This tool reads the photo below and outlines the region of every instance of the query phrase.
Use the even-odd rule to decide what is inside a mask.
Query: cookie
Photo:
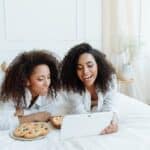
[[[30,131],[31,128],[32,127],[26,124],[23,124],[21,125],[15,129],[14,134],[14,135],[18,137],[22,137],[29,131]]]
[[[54,127],[59,128],[60,128],[63,120],[63,116],[55,116],[51,117],[51,122]]]
[[[32,138],[35,138],[41,136],[41,131],[37,129],[32,129],[29,131],[25,133],[27,134],[24,134],[24,138],[30,138],[28,139]]]

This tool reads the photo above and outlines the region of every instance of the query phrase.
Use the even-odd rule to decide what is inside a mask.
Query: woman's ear
[[[29,80],[27,80],[26,85],[28,88],[30,85],[30,84]]]

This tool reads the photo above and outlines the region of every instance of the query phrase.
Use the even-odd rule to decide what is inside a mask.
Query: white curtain
[[[143,54],[144,54],[141,48],[142,43],[141,40],[141,21],[142,17],[141,12],[141,0],[102,0],[102,49],[108,56],[108,57],[112,62],[115,65],[117,72],[120,72],[124,64],[130,64],[131,67],[132,65],[132,74],[133,78],[132,89],[134,90],[128,90],[130,91],[129,95],[137,98],[142,101],[146,103],[150,103],[149,95],[148,92],[149,92],[147,87],[149,87],[150,89],[150,84],[148,76],[150,76],[150,68]]]
[[[102,47],[104,51],[109,52],[118,52],[121,45],[120,44],[120,38],[125,37],[130,37],[139,38],[140,26],[139,21],[140,10],[139,12],[140,6],[140,0],[102,0]]]

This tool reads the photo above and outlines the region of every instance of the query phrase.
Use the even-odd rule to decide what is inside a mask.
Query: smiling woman
[[[37,65],[33,70],[33,72],[27,81],[27,86],[31,92],[32,94],[32,96],[33,98],[39,95],[45,95],[47,94],[50,83],[50,70],[48,66],[44,64],[40,64],[42,65]]]
[[[79,78],[84,84],[87,88],[91,86],[95,80],[97,76],[98,70],[96,62],[92,55],[87,53],[83,53],[85,54],[82,54],[79,58],[77,66],[77,74]]]
[[[68,100],[66,101],[70,101],[70,106],[72,106],[72,113],[80,113],[93,112],[108,111],[112,111],[116,114],[115,102],[115,98],[114,97],[117,89],[115,71],[113,67],[106,59],[105,55],[101,52],[93,48],[93,47],[86,43],[82,43],[78,45],[77,45],[70,49],[64,58],[62,62],[62,69],[61,74],[62,84],[64,91],[64,97]],[[111,122],[109,126],[104,129],[101,133],[104,134],[113,133],[111,132],[116,132],[118,128],[115,115],[114,114],[114,117]]]
[[[4,112],[5,116],[1,115],[0,123],[0,129],[10,128],[11,125],[15,125],[19,123],[38,121],[47,121],[50,119],[51,113],[53,113],[55,103],[54,99],[56,99],[57,93],[59,89],[58,75],[58,71],[59,63],[52,53],[45,50],[32,50],[34,51],[24,52],[20,54],[12,61],[8,67],[4,80],[1,87],[0,100],[2,106],[3,104],[3,109],[0,113]]]

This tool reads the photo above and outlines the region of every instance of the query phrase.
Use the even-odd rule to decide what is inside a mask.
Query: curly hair
[[[24,52],[15,57],[8,67],[6,75],[1,87],[0,96],[0,100],[3,101],[11,100],[18,106],[22,106],[26,105],[25,100],[25,96],[26,82],[29,78],[32,73],[34,68],[38,65],[42,64],[46,64],[49,68],[51,72],[51,83],[49,87],[48,94],[49,95],[53,96],[52,97],[56,96],[57,92],[58,89],[59,91],[59,83],[58,76],[59,62],[54,55],[54,54],[46,50],[33,50],[25,52]]]
[[[96,49],[92,48],[92,46],[86,43],[82,43],[78,45],[77,45],[70,49],[62,61],[61,65],[61,80],[62,88],[68,91],[79,92],[81,95],[85,90],[85,88],[83,84],[80,80],[77,75],[77,66],[79,58],[82,54],[87,53],[91,54],[94,58],[98,66],[98,74],[94,84],[96,85],[96,87],[104,93],[108,90],[109,86],[110,81],[111,83],[112,78],[112,74],[116,73],[115,72],[115,70],[111,64],[106,59],[105,54],[101,52]]]

